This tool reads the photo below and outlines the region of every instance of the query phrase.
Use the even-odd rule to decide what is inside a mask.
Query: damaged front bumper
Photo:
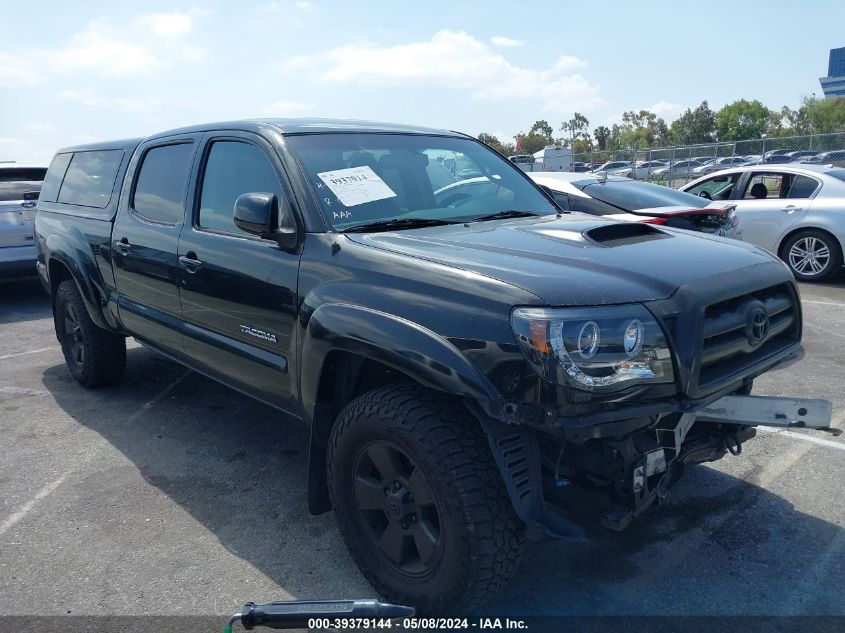
[[[739,455],[743,443],[755,436],[757,426],[813,429],[838,434],[842,431],[830,427],[832,404],[823,400],[742,395],[729,395],[693,411],[663,413],[653,416],[647,424],[638,423],[633,429],[601,436],[563,433],[556,441],[539,443],[537,432],[524,426],[507,424],[488,418],[482,423],[517,513],[526,524],[529,538],[548,536],[563,538],[581,536],[581,529],[563,516],[547,498],[553,496],[554,489],[581,484],[608,495],[611,503],[601,517],[602,525],[620,531],[653,505],[663,502],[688,465],[718,460],[728,453]]]

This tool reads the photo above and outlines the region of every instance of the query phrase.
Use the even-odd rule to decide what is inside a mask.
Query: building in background
[[[845,97],[845,47],[830,50],[828,76],[820,78],[820,83],[825,96],[826,97],[838,96]]]

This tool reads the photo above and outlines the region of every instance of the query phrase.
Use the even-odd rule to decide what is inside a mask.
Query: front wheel
[[[54,308],[54,318],[56,331],[69,371],[80,384],[89,388],[118,383],[124,373],[126,358],[125,340],[123,336],[99,328],[90,318],[79,290],[74,281],[68,280],[60,284],[56,293]]]
[[[408,385],[391,385],[363,394],[343,409],[332,432],[328,452],[328,476],[331,499],[342,535],[355,560],[370,583],[388,600],[414,606],[423,614],[446,615],[468,610],[502,589],[515,569],[521,548],[522,525],[516,515],[481,428],[460,403],[444,395]]]
[[[816,230],[804,230],[793,235],[784,245],[782,252],[782,257],[792,271],[798,281],[817,282],[826,280],[838,272],[842,264],[842,254],[839,245],[833,237],[824,232]]]

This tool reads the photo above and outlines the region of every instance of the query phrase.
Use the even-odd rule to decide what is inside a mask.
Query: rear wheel
[[[428,614],[451,614],[474,607],[503,587],[515,569],[521,546],[522,523],[517,518],[481,428],[460,403],[444,395],[419,389],[411,385],[392,385],[371,391],[354,400],[341,413],[331,434],[328,455],[328,473],[330,493],[340,530],[356,562],[372,585],[389,600],[411,605]]]
[[[126,359],[125,337],[97,327],[90,318],[81,295],[75,282],[68,280],[61,283],[56,293],[54,315],[56,330],[69,371],[80,384],[87,387],[98,387],[119,382],[124,372]]]
[[[787,240],[783,247],[781,256],[790,268],[798,281],[818,282],[828,279],[840,270],[842,263],[842,253],[838,244],[834,238],[825,232],[816,230],[805,230],[797,233]]]

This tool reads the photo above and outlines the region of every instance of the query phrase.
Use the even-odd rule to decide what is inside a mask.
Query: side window
[[[569,211],[586,213],[599,216],[608,215],[613,215],[625,213],[623,210],[597,199],[590,197],[573,195],[569,197],[569,204],[568,209]]]
[[[75,153],[68,167],[58,195],[58,202],[102,209],[108,206],[112,196],[116,176],[124,154],[123,150],[106,150],[102,151],[88,151]]]
[[[814,192],[818,186],[818,182],[813,178],[801,175],[797,175],[793,177],[793,181],[786,196],[787,198],[796,199],[809,198]]]
[[[205,167],[202,185],[198,221],[198,225],[204,228],[234,233],[243,232],[234,224],[233,215],[235,202],[240,195],[247,193],[275,193],[281,209],[283,207],[284,199],[278,177],[269,159],[261,149],[249,143],[233,141],[219,141],[212,144]]]
[[[705,197],[715,200],[725,200],[729,199],[734,188],[740,177],[740,174],[728,174],[715,176],[703,181],[695,186],[685,191],[694,195],[699,195],[706,193]]]
[[[43,181],[39,198],[40,200],[52,202],[56,201],[60,188],[69,164],[73,155],[70,153],[65,153],[56,155],[51,162]]]
[[[776,173],[755,173],[749,181],[743,197],[745,199],[757,199],[780,198],[782,189],[785,182],[784,174]]]
[[[569,198],[568,194],[554,191],[550,190],[551,193],[555,201],[561,209],[569,211],[570,210]]]
[[[183,218],[183,199],[193,148],[191,142],[151,148],[146,152],[142,160],[131,202],[132,209],[138,214],[152,221],[170,224],[177,224]]]

